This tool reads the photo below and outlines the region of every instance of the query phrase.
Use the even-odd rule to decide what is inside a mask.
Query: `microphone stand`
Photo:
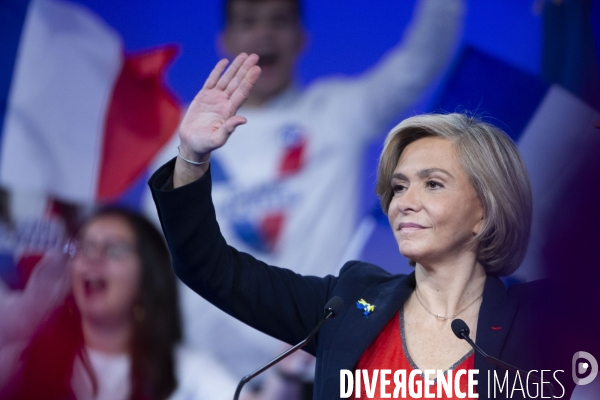
[[[517,373],[521,372],[529,374],[530,372],[516,367],[501,360],[489,355],[482,350],[478,345],[473,342],[469,335],[470,331],[468,327],[464,321],[457,319],[455,321],[459,321],[464,324],[464,328],[458,328],[454,331],[454,320],[453,323],[453,330],[456,336],[465,340],[480,354],[489,362],[494,365],[498,366],[512,372]],[[539,381],[541,385],[546,385],[549,387],[551,394],[551,398],[554,398],[554,387],[551,382],[543,382],[541,377],[536,374],[530,374],[534,377]]]
[[[235,391],[234,400],[238,400],[239,396],[244,385],[252,379],[274,365],[298,350],[303,348],[317,333],[325,322],[335,316],[335,311],[331,309],[327,309],[325,316],[309,334],[306,338],[277,357],[251,373],[243,377],[239,383]]]
[[[495,365],[516,373],[517,372],[529,372],[520,369],[489,355],[482,350],[479,346],[474,343],[470,337],[465,332],[461,332],[461,337],[465,340],[478,352],[489,362]]]

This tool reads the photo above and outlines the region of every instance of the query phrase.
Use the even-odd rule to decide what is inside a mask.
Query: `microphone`
[[[469,335],[470,334],[470,330],[467,324],[461,319],[454,319],[451,324],[451,328],[454,334],[460,339],[466,340],[471,346],[475,350],[487,360],[488,362],[512,372],[521,372],[529,374],[529,371],[523,370],[487,354],[476,344],[472,340]],[[552,398],[554,398],[554,387],[551,382],[543,382],[541,377],[532,373],[530,375],[537,379],[542,385],[547,383],[550,389]]]
[[[333,296],[326,304],[324,308],[324,316],[316,326],[309,334],[306,338],[296,345],[292,347],[255,371],[248,375],[242,378],[238,385],[234,396],[234,400],[238,400],[240,394],[243,386],[252,379],[269,368],[303,347],[312,339],[321,328],[326,321],[335,317],[343,307],[343,300],[338,296]]]

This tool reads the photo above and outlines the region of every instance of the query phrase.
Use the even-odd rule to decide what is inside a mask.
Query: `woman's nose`
[[[403,213],[414,212],[418,211],[421,207],[420,196],[418,192],[418,188],[412,187],[408,187],[401,196],[399,196],[397,204],[398,210]]]

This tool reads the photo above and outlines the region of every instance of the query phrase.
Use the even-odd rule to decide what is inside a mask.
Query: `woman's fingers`
[[[223,129],[228,135],[232,133],[235,129],[238,126],[246,123],[247,121],[246,117],[234,115],[226,121],[223,125]]]
[[[237,56],[219,79],[216,86],[217,89],[224,91],[229,83],[233,79],[240,68],[248,57],[247,53],[242,53]]]
[[[255,54],[251,54],[245,59],[243,63],[239,68],[236,73],[230,81],[225,89],[225,93],[229,96],[238,88],[243,81],[246,76],[248,72],[253,66],[257,64],[258,60],[258,56]]]
[[[251,89],[260,76],[261,70],[259,66],[253,65],[247,72],[242,79],[239,85],[238,85],[230,96],[230,100],[233,108],[237,110],[248,97]]]
[[[204,84],[203,89],[211,89],[215,87],[221,75],[225,69],[228,63],[228,59],[221,59],[215,66],[209,75]]]
[[[182,142],[195,143],[193,150],[198,153],[203,153],[222,146],[236,127],[247,122],[244,117],[235,115],[238,109],[247,98],[253,86],[260,74],[260,68],[256,65],[259,57],[255,54],[249,55],[242,53],[227,68],[227,60],[219,61],[208,77],[203,88],[196,97],[186,113],[179,129]]]
[[[236,109],[243,103],[248,96],[250,91],[260,74],[260,68],[256,65],[259,57],[255,54],[248,55],[245,53],[240,53],[234,60],[228,68],[226,68],[228,63],[226,59],[220,60],[213,69],[204,84],[203,89],[210,90],[215,88],[222,91],[231,99],[233,107]]]
[[[217,131],[213,132],[207,140],[205,144],[206,150],[203,152],[210,152],[223,146],[227,141],[238,125],[246,124],[247,120],[245,117],[234,115],[228,119],[221,125]]]

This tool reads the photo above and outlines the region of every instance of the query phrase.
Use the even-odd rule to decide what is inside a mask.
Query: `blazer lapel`
[[[505,341],[512,324],[517,308],[517,302],[509,297],[505,287],[501,280],[496,277],[488,276],[484,287],[483,300],[480,309],[477,331],[476,342],[482,350],[491,356],[499,358]],[[479,369],[478,380],[478,392],[481,398],[487,398],[488,392],[488,374],[494,372],[497,367],[484,359],[481,355],[475,352],[475,369]]]
[[[339,397],[340,373],[341,369],[353,370],[361,356],[413,291],[415,286],[415,280],[414,273],[406,276],[398,276],[380,284],[375,284],[356,291],[353,296],[345,299],[349,303],[348,308],[340,317],[339,326],[329,335],[328,343],[323,346],[326,350],[323,359],[323,364],[317,366],[317,375],[319,371],[319,367],[323,368],[323,380],[320,385],[320,393],[315,398],[331,399]],[[362,299],[375,306],[375,310],[365,318],[363,310],[356,308],[356,302]]]
[[[353,369],[361,356],[378,335],[400,307],[408,298],[414,289],[415,285],[414,273],[382,284],[369,287],[355,299],[350,299],[353,303],[349,305],[352,309],[347,312],[340,324],[339,329],[344,331],[344,343],[339,344],[347,349],[348,341],[353,342],[352,351],[344,354],[339,363],[344,369]],[[364,316],[363,311],[356,307],[356,302],[361,299],[375,306],[375,310],[368,317]]]

